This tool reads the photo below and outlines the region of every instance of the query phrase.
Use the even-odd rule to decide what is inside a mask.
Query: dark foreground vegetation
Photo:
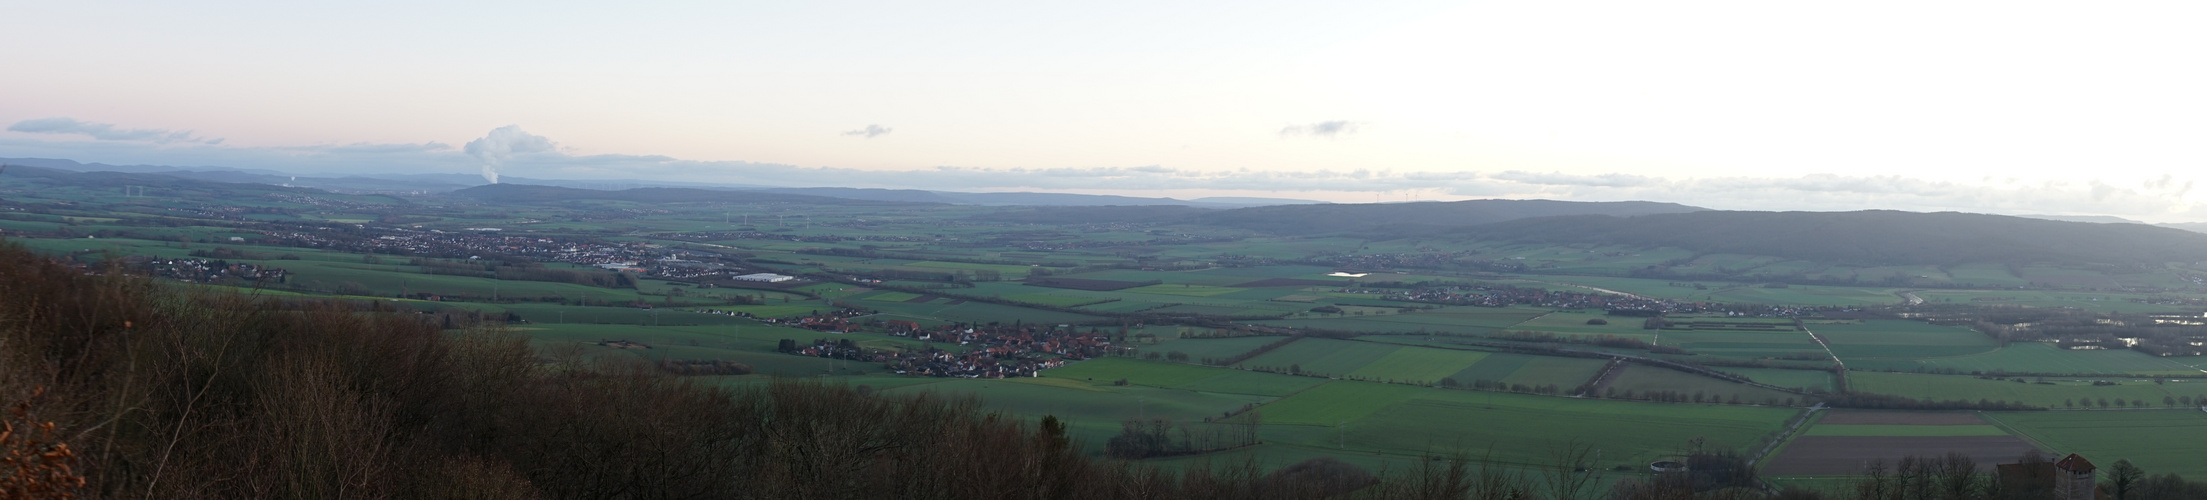
[[[1964,454],[1952,453],[1941,456],[1906,456],[1892,463],[1877,461],[1867,464],[1845,489],[1841,497],[1863,500],[2048,500],[2061,498],[2055,478],[2054,458],[2033,450],[2013,461],[1987,467]],[[2191,481],[2174,474],[2151,474],[2124,459],[2105,466],[2095,466],[2097,483],[2093,492],[2096,498],[2115,500],[2186,500],[2207,499],[2207,483]],[[1788,490],[1783,495],[1817,495],[1811,492]]]

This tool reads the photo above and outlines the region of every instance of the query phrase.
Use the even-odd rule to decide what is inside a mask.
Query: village
[[[928,342],[926,348],[894,350],[864,348],[851,339],[817,339],[807,346],[790,339],[782,339],[777,351],[804,356],[878,363],[894,373],[937,377],[982,378],[1033,377],[1042,370],[1058,367],[1068,362],[1100,357],[1125,348],[1115,347],[1107,335],[1096,332],[1081,333],[1066,325],[1039,327],[1023,325],[946,325],[929,328],[908,320],[851,321],[871,313],[854,309],[843,309],[793,318],[753,318],[766,323],[833,333],[849,333],[863,329]],[[947,345],[948,349],[936,347],[936,343]]]
[[[235,282],[254,283],[280,283],[285,281],[288,273],[282,268],[269,267],[248,263],[231,263],[224,260],[210,260],[194,258],[170,259],[151,258],[142,260],[132,265],[149,275],[194,283],[207,283],[218,284]]]

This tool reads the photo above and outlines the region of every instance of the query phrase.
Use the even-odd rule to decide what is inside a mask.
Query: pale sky
[[[2151,221],[2207,221],[2207,194],[2190,189],[2207,164],[2207,2],[1087,2],[385,2],[336,6],[313,2],[0,2],[0,157],[50,157],[90,162],[272,169],[307,175],[372,172],[475,173],[491,161],[507,177],[624,178],[771,185],[815,185],[984,191],[1045,190],[1183,197],[1230,195],[1356,201],[1485,197],[1669,201],[1721,209],[1812,210],[1890,209],[2112,215]]]

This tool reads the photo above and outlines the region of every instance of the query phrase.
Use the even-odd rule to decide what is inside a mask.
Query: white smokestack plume
[[[463,149],[466,153],[482,161],[482,175],[489,183],[498,184],[499,169],[505,161],[517,154],[551,152],[556,150],[555,145],[545,137],[528,133],[522,130],[516,125],[509,125],[492,130],[483,138],[468,142]]]

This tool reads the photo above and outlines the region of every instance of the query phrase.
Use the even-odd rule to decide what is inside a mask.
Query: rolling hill
[[[1457,234],[1473,238],[1548,243],[1580,243],[1681,248],[1698,252],[1761,255],[1830,263],[1881,265],[1918,264],[1944,265],[1974,262],[2159,265],[2163,263],[2207,261],[2207,234],[2140,224],[2111,224],[2057,221],[2006,216],[1949,212],[1927,213],[1875,210],[1850,212],[1778,212],[1710,211],[1625,217],[1594,215],[1529,218],[1462,229]]]
[[[1706,209],[1677,204],[1639,201],[1615,202],[1579,202],[1544,200],[1470,200],[1466,201],[1380,204],[1285,205],[1247,208],[1191,214],[1184,222],[1278,234],[1315,234],[1349,232],[1422,232],[1438,228],[1472,226],[1536,217],[1574,215],[1628,216],[1702,211]]]
[[[654,187],[627,189],[614,191],[520,184],[491,184],[453,191],[442,196],[483,202],[536,204],[541,203],[557,203],[576,200],[605,200],[650,203],[708,202],[756,203],[766,202],[811,203],[833,205],[910,205],[923,203],[905,201],[859,200],[799,194],[759,191],[741,191]]]

